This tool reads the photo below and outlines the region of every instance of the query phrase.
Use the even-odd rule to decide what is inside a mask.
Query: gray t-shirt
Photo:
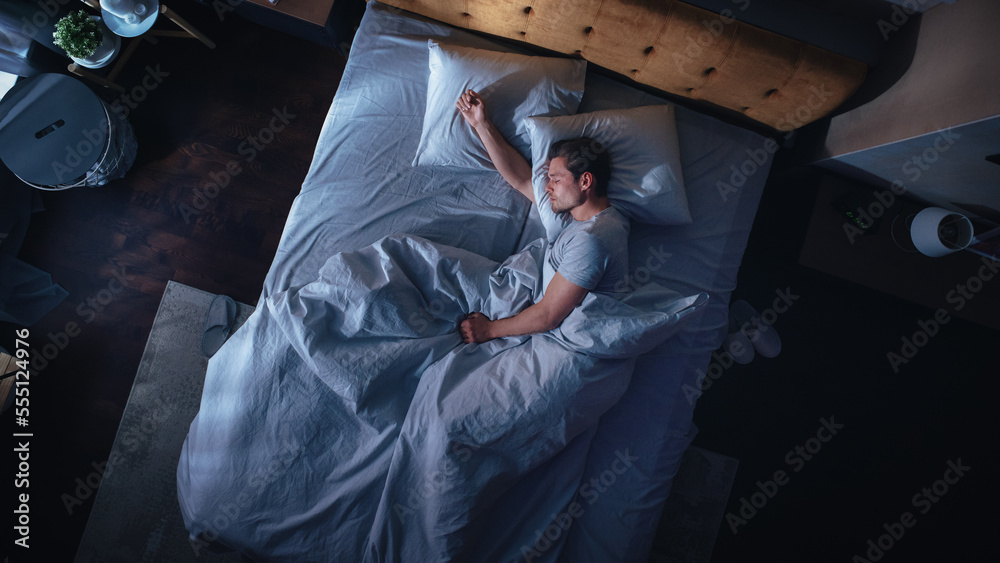
[[[589,290],[603,293],[624,292],[627,288],[628,259],[627,242],[630,226],[629,221],[612,207],[608,207],[586,221],[572,221],[557,237],[546,252],[543,276],[544,288],[556,271],[568,281]]]

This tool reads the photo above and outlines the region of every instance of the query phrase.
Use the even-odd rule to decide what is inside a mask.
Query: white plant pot
[[[97,48],[93,54],[84,59],[70,56],[73,61],[80,66],[87,68],[100,68],[110,64],[120,50],[121,44],[121,38],[115,34],[105,25],[100,16],[93,15],[92,18],[98,21],[103,37],[103,42]]]

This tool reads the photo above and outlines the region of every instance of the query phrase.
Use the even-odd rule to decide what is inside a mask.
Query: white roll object
[[[940,257],[965,248],[971,243],[973,232],[973,226],[970,220],[961,214],[937,207],[931,207],[924,209],[915,215],[910,228],[911,239],[918,251],[925,255],[932,257]]]

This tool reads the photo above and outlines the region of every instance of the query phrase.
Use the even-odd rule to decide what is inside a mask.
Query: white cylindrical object
[[[965,248],[972,242],[973,228],[971,221],[963,215],[941,208],[931,207],[922,210],[914,217],[910,230],[912,241],[918,251],[925,255],[932,257],[940,257]]]

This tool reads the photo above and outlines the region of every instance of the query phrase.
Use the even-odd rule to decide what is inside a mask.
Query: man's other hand
[[[468,89],[455,104],[463,117],[474,129],[481,125],[488,119],[483,99],[474,90]]]
[[[492,322],[488,317],[478,312],[474,312],[467,316],[460,324],[460,330],[464,343],[481,343],[493,339],[490,333]]]

